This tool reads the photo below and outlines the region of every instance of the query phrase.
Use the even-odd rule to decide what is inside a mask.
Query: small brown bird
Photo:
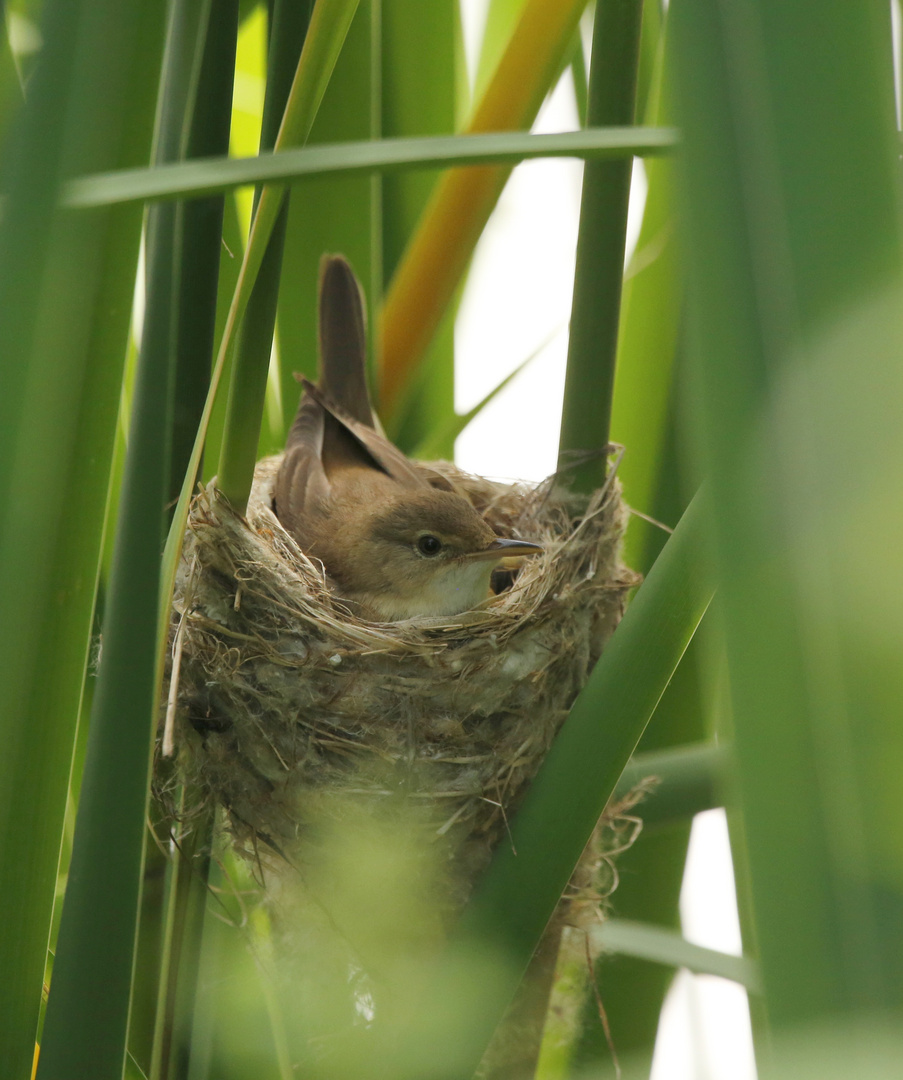
[[[537,553],[543,549],[535,543],[498,537],[465,498],[454,492],[447,480],[416,466],[382,434],[370,403],[365,374],[366,334],[363,296],[352,269],[342,256],[327,256],[321,263],[319,300],[320,386],[301,379],[304,390],[276,482],[275,509],[280,521],[306,554],[322,561],[339,594],[355,604],[362,616],[379,621],[395,621],[420,616],[448,616],[472,609],[489,596],[491,572],[502,559]]]

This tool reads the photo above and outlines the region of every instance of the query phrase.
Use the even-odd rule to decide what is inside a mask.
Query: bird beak
[[[472,554],[468,557],[475,560],[498,560],[541,553],[543,549],[541,545],[531,542],[511,539],[497,538],[486,548]]]

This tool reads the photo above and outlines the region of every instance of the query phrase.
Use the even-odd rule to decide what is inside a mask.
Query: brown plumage
[[[354,604],[363,617],[385,622],[413,617],[452,615],[476,606],[489,596],[490,573],[504,557],[536,553],[540,546],[528,542],[498,538],[467,500],[453,491],[447,481],[415,465],[382,434],[372,410],[366,382],[366,328],[362,293],[350,265],[342,256],[328,256],[321,263],[319,303],[320,375],[319,387],[302,378],[303,393],[276,482],[275,507],[278,518],[306,554],[321,561],[340,594]]]

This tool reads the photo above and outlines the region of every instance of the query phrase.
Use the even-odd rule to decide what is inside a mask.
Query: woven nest
[[[226,809],[233,838],[245,852],[272,852],[304,872],[317,822],[352,799],[382,814],[411,804],[441,861],[443,901],[454,911],[466,898],[475,877],[484,867],[622,612],[627,592],[639,580],[619,559],[627,513],[614,478],[586,504],[548,483],[535,487],[499,484],[464,473],[449,464],[430,464],[468,497],[499,535],[540,541],[545,551],[496,583],[502,590],[476,611],[453,617],[378,624],[360,621],[332,591],[321,564],[306,557],[272,511],[272,492],[281,457],[260,462],[245,520],[211,487],[197,496],[191,512],[174,604],[172,676],[178,683],[178,706],[169,736],[179,751],[180,771],[202,804],[214,800]]]

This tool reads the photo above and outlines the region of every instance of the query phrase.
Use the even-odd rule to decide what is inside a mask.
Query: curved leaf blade
[[[63,204],[78,209],[127,202],[213,194],[263,182],[289,182],[309,176],[396,171],[456,165],[509,164],[540,157],[569,157],[597,160],[668,154],[678,145],[678,135],[674,128],[624,127],[538,135],[520,132],[388,139],[289,149],[250,158],[217,158],[80,177],[65,185]]]

